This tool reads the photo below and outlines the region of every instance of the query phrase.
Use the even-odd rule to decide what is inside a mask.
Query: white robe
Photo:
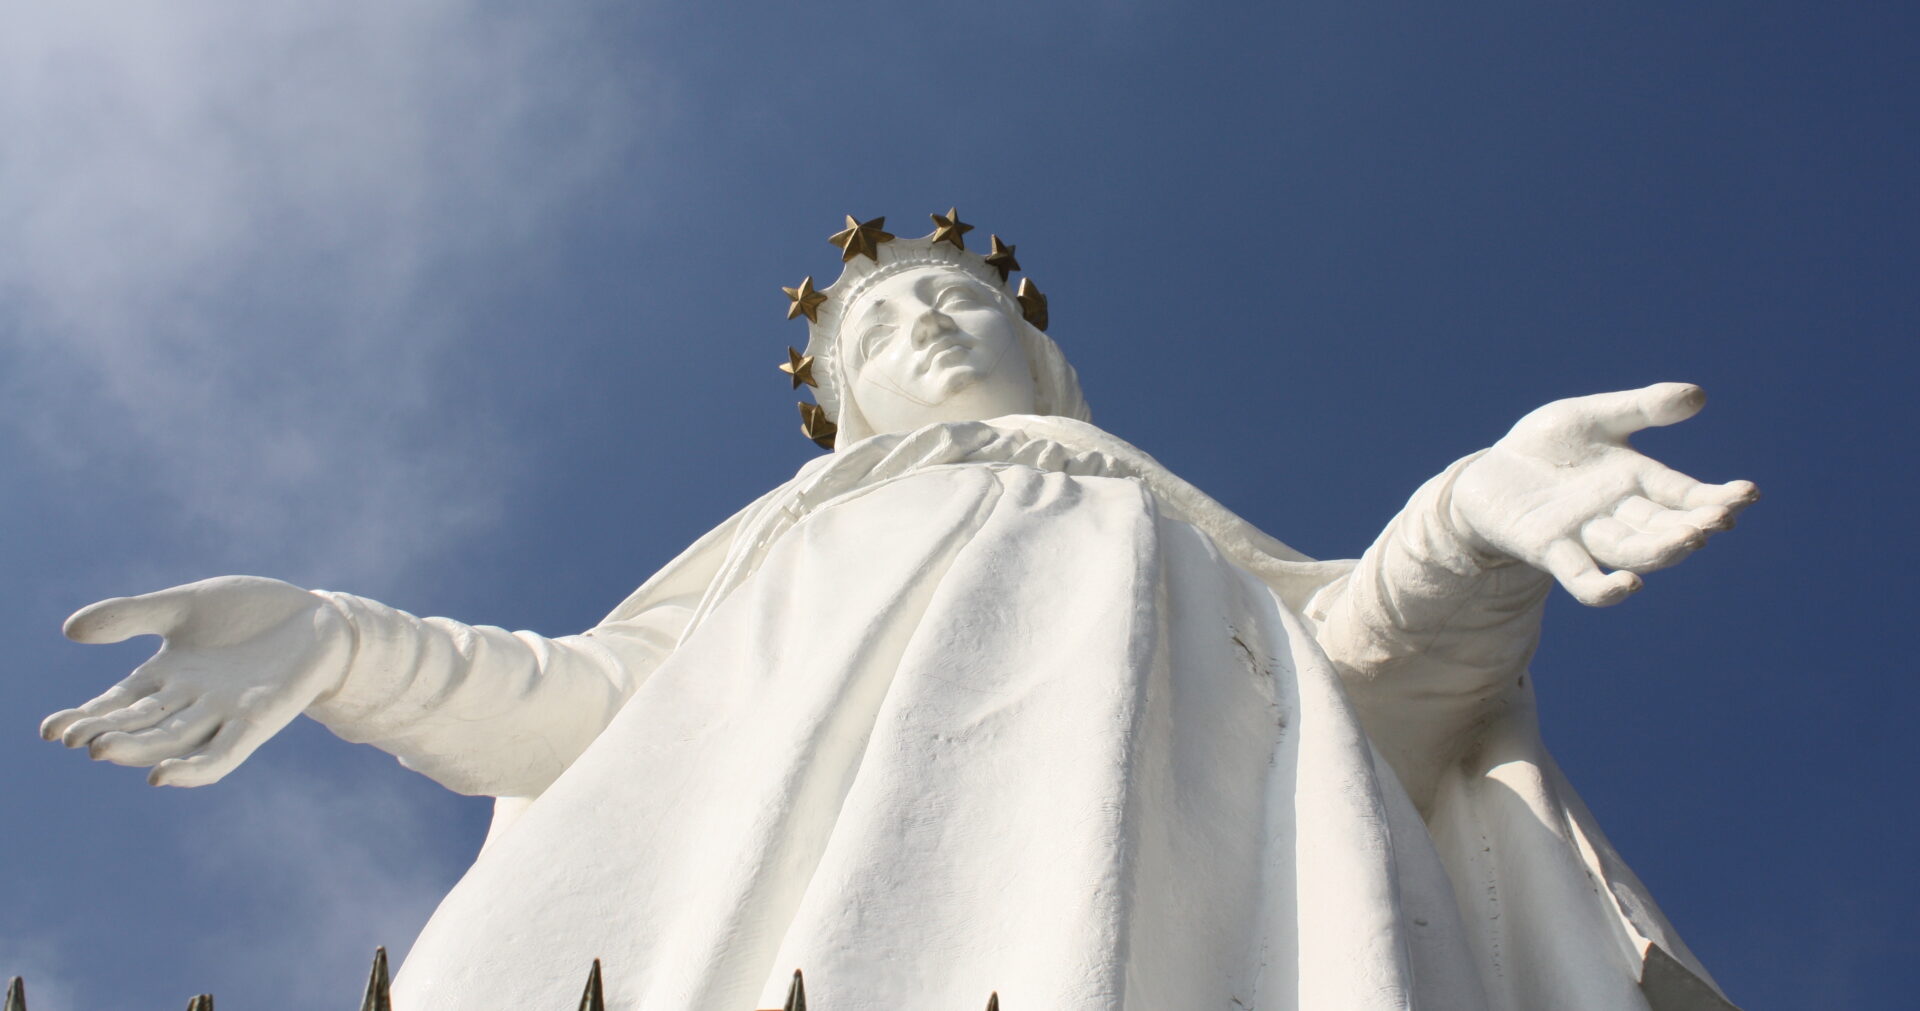
[[[1259,533],[1134,449],[1088,425],[1056,419],[1012,418],[875,438],[822,459],[697,543],[591,632],[558,640],[411,616],[356,597],[327,594],[353,621],[359,641],[344,687],[310,711],[347,739],[372,742],[455,790],[504,798],[486,847],[417,940],[394,989],[401,1011],[564,1007],[577,998],[589,961],[604,959],[610,1008],[737,1011],[779,1006],[796,966],[821,1011],[979,1008],[994,990],[1008,1011],[1367,1011],[1393,1009],[1664,1011],[1729,1008],[1601,834],[1538,741],[1526,671],[1545,589],[1536,574],[1471,558],[1446,524],[1447,473],[1427,484],[1360,563],[1314,563]]]

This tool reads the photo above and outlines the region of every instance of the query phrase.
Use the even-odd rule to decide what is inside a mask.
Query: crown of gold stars
[[[983,254],[968,250],[963,237],[975,227],[961,220],[955,206],[943,214],[929,214],[935,231],[919,239],[904,239],[886,231],[884,216],[862,221],[846,214],[845,227],[827,240],[840,251],[843,271],[839,279],[824,289],[816,289],[810,274],[796,286],[780,288],[787,298],[786,319],[806,318],[810,335],[805,351],[789,347],[787,360],[779,365],[796,391],[804,385],[812,389],[817,403],[800,402],[803,435],[826,449],[833,449],[841,384],[834,360],[834,340],[843,310],[875,283],[893,274],[924,266],[945,265],[973,275],[1004,291],[1012,272],[1021,270],[1014,246],[991,234],[989,250]],[[1048,299],[1030,279],[1023,277],[1011,298],[1028,324],[1043,332],[1049,325]]]

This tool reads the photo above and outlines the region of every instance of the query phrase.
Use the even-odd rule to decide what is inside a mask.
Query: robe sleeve
[[[354,632],[353,652],[340,687],[309,707],[306,713],[346,740],[371,744],[397,756],[402,763],[459,793],[503,797],[537,795],[583,752],[638,686],[672,652],[692,612],[692,602],[683,598],[668,600],[577,635],[554,638],[437,618],[421,618],[362,597],[326,591],[315,591],[346,617]]]
[[[365,598],[328,591],[313,591],[345,617],[354,637],[350,658],[339,686],[308,707],[307,714],[347,741],[372,744],[397,756],[402,764],[462,794],[524,799],[537,796],[580,756],[648,676],[677,648],[742,524],[789,488],[784,483],[713,528],[651,577],[593,629],[577,635],[554,638],[437,618],[421,618]]]
[[[1551,577],[1521,563],[1484,556],[1468,545],[1450,518],[1450,492],[1457,476],[1476,456],[1458,461],[1421,487],[1349,573],[1322,588],[1306,605],[1320,645],[1338,669],[1367,731],[1423,808],[1435,777],[1500,713],[1530,697],[1524,685],[1527,664],[1537,646],[1544,603],[1553,583]]]

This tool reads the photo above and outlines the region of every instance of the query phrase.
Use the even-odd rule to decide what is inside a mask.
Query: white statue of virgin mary
[[[418,938],[393,989],[400,1011],[567,1007],[589,960],[605,960],[611,1008],[726,1011],[778,1006],[796,966],[824,1011],[975,1008],[994,990],[1010,1011],[1383,1011],[1405,1009],[1672,1011],[1731,1008],[1616,854],[1540,743],[1527,664],[1555,581],[1587,605],[1612,604],[1699,546],[1757,495],[1750,483],[1700,484],[1631,450],[1629,432],[1690,417],[1703,399],[1679,383],[1551,403],[1425,484],[1359,561],[1313,562],[1258,531],[1139,451],[1093,426],[1073,372],[1047,335],[1038,291],[1008,291],[1011,250],[971,253],[951,211],[932,236],[906,240],[849,219],[838,282],[789,290],[812,338],[791,371],[818,386],[807,432],[837,448],[700,539],[588,632],[556,639],[411,615],[359,597],[228,576],[84,608],[66,627],[81,642],[163,634],[161,652],[97,700],[47,718],[43,733],[178,786],[213,782],[301,712],[459,792],[500,798],[487,844]]]

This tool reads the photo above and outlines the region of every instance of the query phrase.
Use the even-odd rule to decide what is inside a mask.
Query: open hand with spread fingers
[[[137,596],[104,600],[77,611],[63,626],[68,638],[85,643],[111,643],[147,633],[164,637],[159,651],[111,689],[81,706],[52,714],[40,725],[43,738],[88,748],[92,757],[130,766],[152,766],[148,781],[156,785],[199,786],[222,778],[317,699],[331,692],[343,676],[354,636],[347,619],[322,598],[289,583],[260,577],[227,575]]]
[[[1627,436],[1646,427],[1669,425],[1692,417],[1705,403],[1703,390],[1690,384],[1664,383],[1640,389],[1559,400],[1524,416],[1507,435],[1462,470],[1452,490],[1451,518],[1458,531],[1482,553],[1527,564],[1551,575],[1577,599],[1591,606],[1613,605],[1642,587],[1641,574],[1676,564],[1703,545],[1710,534],[1731,528],[1736,515],[1759,497],[1753,482],[1703,483],[1671,469],[1631,448]]]

